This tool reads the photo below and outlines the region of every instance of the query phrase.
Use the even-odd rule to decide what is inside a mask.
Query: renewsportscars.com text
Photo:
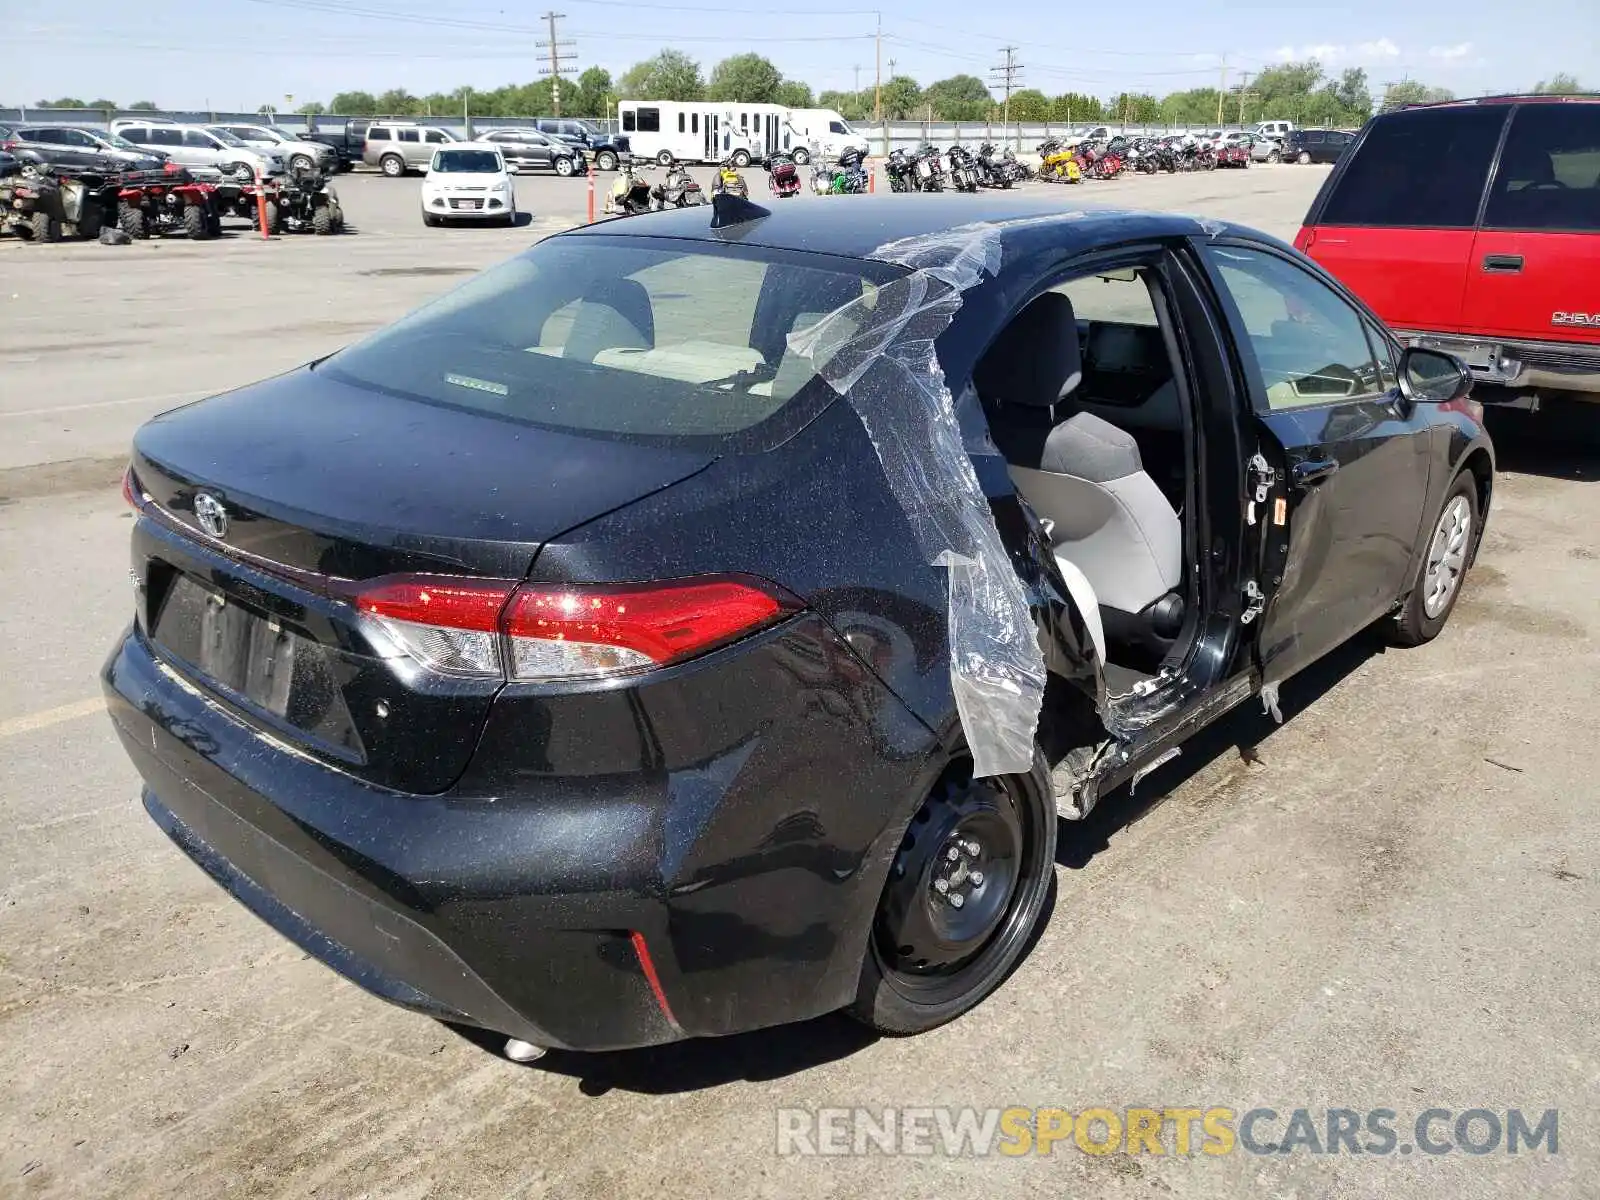
[[[1429,1108],[1412,1114],[1389,1108],[1249,1108],[1175,1106],[1079,1109],[1010,1107],[984,1109],[943,1107],[778,1109],[775,1150],[782,1156],[1017,1156],[1077,1152],[1093,1155],[1339,1155],[1362,1156],[1559,1154],[1559,1110]]]

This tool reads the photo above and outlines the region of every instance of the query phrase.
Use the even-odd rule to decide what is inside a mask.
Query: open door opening
[[[1136,264],[1069,279],[1033,297],[989,349],[973,375],[994,438],[1015,485],[1047,531],[1055,564],[1088,629],[1103,668],[1107,705],[1153,689],[1162,675],[1179,671],[1193,646],[1201,597],[1192,564],[1198,478],[1193,419],[1168,313],[1156,268]]]

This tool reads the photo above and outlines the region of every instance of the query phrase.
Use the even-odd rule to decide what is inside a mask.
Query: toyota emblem
[[[229,518],[226,508],[216,496],[207,492],[197,492],[194,501],[194,511],[199,524],[204,532],[215,539],[223,539],[226,535],[229,524]]]

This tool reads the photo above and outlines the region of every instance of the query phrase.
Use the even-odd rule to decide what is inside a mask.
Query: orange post
[[[869,166],[869,193],[875,193],[876,189],[876,166],[873,164]]]
[[[263,239],[270,239],[266,205],[266,195],[265,182],[258,177],[257,187],[258,209],[258,223]]]
[[[590,161],[587,167],[587,203],[588,223],[595,223],[595,184],[596,180],[594,164]]]

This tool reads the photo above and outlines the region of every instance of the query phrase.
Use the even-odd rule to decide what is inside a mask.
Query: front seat
[[[1006,459],[1013,483],[1041,518],[1050,522],[1053,548],[1067,578],[1079,572],[1093,590],[1107,641],[1141,660],[1161,658],[1181,628],[1185,604],[1176,590],[1182,579],[1182,523],[1170,501],[1143,468],[1133,435],[1090,413],[1080,412],[1057,425],[1055,408],[1079,386],[1082,376],[1078,328],[1070,300],[1060,293],[1045,293],[1032,302],[1001,334],[974,372],[974,381],[989,410],[991,436]]]
[[[602,351],[614,349],[651,349],[654,344],[653,310],[647,290],[636,280],[623,278],[605,281],[580,299],[563,350],[564,358],[592,363]]]

